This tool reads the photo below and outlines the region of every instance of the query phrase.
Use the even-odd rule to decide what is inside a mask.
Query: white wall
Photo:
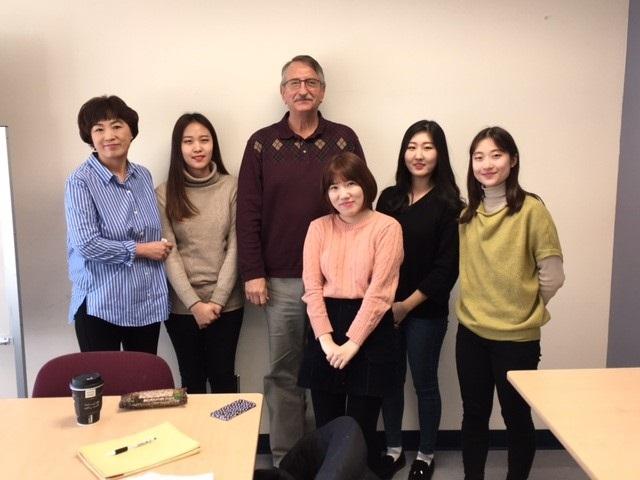
[[[381,187],[391,184],[400,139],[407,126],[419,118],[437,119],[447,132],[458,182],[464,187],[468,144],[479,128],[498,123],[512,132],[521,150],[523,187],[541,195],[555,218],[565,254],[566,284],[551,304],[552,322],[544,329],[542,368],[605,366],[613,231],[628,5],[627,0],[544,0],[536,2],[505,0],[471,2],[434,0],[286,2],[241,1],[46,1],[3,0],[0,10],[0,123],[10,127],[29,384],[46,359],[77,348],[73,329],[65,323],[70,289],[66,273],[63,184],[70,171],[83,161],[89,150],[77,137],[76,116],[80,105],[93,95],[118,94],[141,114],[140,134],[131,147],[130,158],[150,168],[157,184],[166,176],[170,134],[174,120],[185,111],[199,110],[210,117],[218,130],[224,161],[237,174],[245,141],[255,129],[278,120],[284,111],[278,93],[280,65],[297,53],[310,53],[324,65],[328,85],[323,111],[326,117],[350,125],[359,135],[369,163]],[[251,314],[243,327],[238,360],[243,390],[260,391],[266,363],[264,323]],[[452,344],[456,323],[452,317],[440,369],[444,400],[443,429],[459,429],[460,407]],[[415,402],[409,394],[405,428],[416,429]],[[160,354],[176,365],[171,348],[163,333]]]

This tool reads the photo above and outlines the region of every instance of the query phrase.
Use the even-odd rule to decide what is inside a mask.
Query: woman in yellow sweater
[[[553,220],[539,197],[523,190],[518,182],[520,156],[515,142],[507,131],[499,127],[490,127],[479,132],[471,143],[467,181],[469,204],[460,217],[460,292],[456,307],[456,313],[460,323],[456,341],[456,362],[463,403],[462,442],[465,480],[483,480],[489,441],[489,424],[495,387],[508,433],[508,467],[507,480],[520,480],[528,478],[535,453],[535,432],[529,407],[506,379],[508,370],[536,369],[540,358],[540,327],[551,318],[545,306],[564,281],[561,247]]]
[[[321,427],[333,419],[345,415],[352,416],[362,428],[368,450],[370,467],[376,467],[379,452],[375,442],[377,421],[383,396],[392,388],[397,356],[393,350],[393,317],[390,309],[398,282],[400,265],[403,257],[401,226],[392,217],[371,210],[377,191],[376,181],[363,160],[353,153],[345,152],[333,157],[326,165],[322,181],[323,195],[334,212],[311,222],[305,241],[303,253],[303,280],[305,292],[303,297],[312,329],[309,336],[300,373],[300,386],[310,388],[317,427]]]
[[[225,393],[238,391],[234,367],[236,350],[242,322],[243,303],[237,279],[237,258],[235,222],[237,182],[227,171],[223,165],[216,133],[210,121],[199,113],[183,114],[174,125],[168,181],[156,189],[163,228],[163,236],[176,246],[166,260],[166,268],[171,290],[171,314],[165,325],[176,352],[183,386],[191,393],[206,393],[208,382],[212,392]]]

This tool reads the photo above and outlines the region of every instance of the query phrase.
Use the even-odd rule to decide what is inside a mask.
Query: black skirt
[[[367,338],[355,356],[344,369],[340,370],[331,366],[314,335],[313,330],[309,327],[298,383],[301,387],[333,393],[343,393],[357,395],[384,396],[398,386],[399,380],[397,364],[398,360],[396,336],[391,309],[383,317],[375,329]],[[348,340],[346,334],[362,303],[362,299],[344,299],[324,298],[326,309],[333,328],[332,336],[335,343],[341,345]]]

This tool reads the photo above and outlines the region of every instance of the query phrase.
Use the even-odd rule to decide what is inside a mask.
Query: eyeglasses
[[[320,87],[323,83],[320,79],[310,78],[308,79],[291,79],[283,82],[283,86],[290,90],[299,90],[304,82],[307,89],[316,89]]]

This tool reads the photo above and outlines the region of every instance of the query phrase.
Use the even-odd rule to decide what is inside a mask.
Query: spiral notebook
[[[78,452],[78,456],[97,477],[103,479],[112,479],[124,477],[179,459],[198,453],[200,449],[199,443],[183,433],[170,423],[166,422],[155,427],[127,436],[84,446]]]

